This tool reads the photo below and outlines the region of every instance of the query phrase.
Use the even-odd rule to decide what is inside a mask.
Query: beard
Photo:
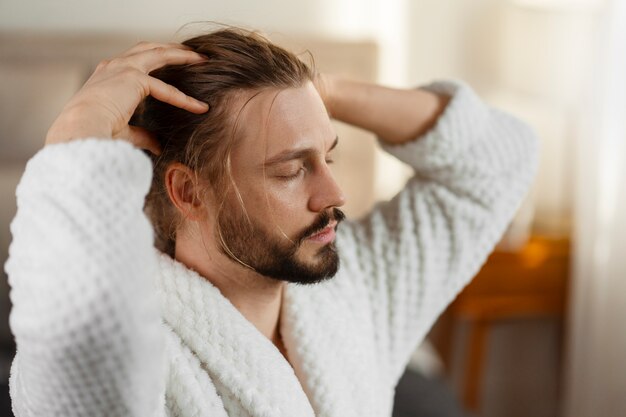
[[[321,231],[333,220],[337,221],[337,225],[345,218],[345,214],[337,208],[321,213],[317,220],[294,237],[278,237],[267,232],[251,219],[250,223],[240,211],[240,208],[229,207],[221,213],[218,219],[218,229],[221,233],[223,244],[219,246],[222,252],[233,260],[248,267],[264,276],[277,280],[301,284],[316,284],[331,278],[335,275],[339,267],[339,258],[334,241],[319,248],[311,261],[303,261],[298,258],[298,251],[307,238]]]

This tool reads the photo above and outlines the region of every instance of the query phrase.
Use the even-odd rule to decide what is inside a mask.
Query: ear
[[[201,188],[196,176],[190,168],[178,162],[174,162],[167,167],[165,174],[165,184],[170,200],[174,204],[185,219],[196,221],[205,218],[206,213],[206,209],[200,197]]]

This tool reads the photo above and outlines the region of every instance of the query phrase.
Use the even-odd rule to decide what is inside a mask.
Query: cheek
[[[302,190],[293,188],[295,189],[286,189],[272,190],[272,192],[268,192],[267,201],[271,209],[278,211],[282,210],[287,211],[303,211],[306,207],[306,199],[305,194]]]
[[[267,196],[264,202],[264,210],[268,219],[272,219],[275,224],[279,225],[282,230],[289,234],[297,233],[314,221],[314,216],[307,211],[307,202],[304,193],[301,191],[297,193],[290,190],[282,189],[284,190],[272,190],[272,192],[268,192]]]

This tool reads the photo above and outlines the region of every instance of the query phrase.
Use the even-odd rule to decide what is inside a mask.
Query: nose
[[[327,166],[325,166],[312,184],[312,191],[309,200],[309,210],[316,212],[320,212],[326,209],[334,207],[340,207],[344,205],[346,201],[344,192],[336,181],[332,172]]]

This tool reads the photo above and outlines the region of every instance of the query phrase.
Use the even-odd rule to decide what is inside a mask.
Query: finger
[[[134,145],[142,149],[145,149],[156,155],[161,155],[162,150],[155,136],[145,129],[144,128],[128,125],[127,127],[113,137],[125,140],[130,142]]]
[[[142,41],[117,56],[121,58],[129,56],[141,52],[160,47],[171,48],[175,48],[183,50],[194,50],[190,47],[176,42],[163,43]]]
[[[206,61],[207,57],[193,51],[185,50],[174,48],[157,47],[124,58],[124,63],[139,69],[144,73],[148,73],[155,69],[160,68],[166,65],[178,65],[198,63]]]
[[[146,81],[148,89],[148,93],[156,99],[197,114],[201,114],[209,110],[209,105],[185,94],[173,86],[155,78],[154,77],[146,76]]]

